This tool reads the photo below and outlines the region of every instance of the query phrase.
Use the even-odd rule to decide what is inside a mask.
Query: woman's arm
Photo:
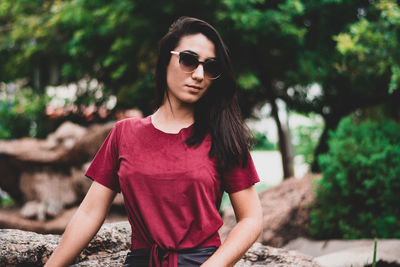
[[[114,191],[96,182],[93,182],[83,201],[67,226],[59,245],[47,262],[45,266],[48,267],[53,267],[68,266],[79,254],[87,245],[102,225],[113,200],[116,194]]]
[[[214,266],[225,267],[232,266],[241,259],[244,254],[258,238],[262,231],[262,211],[260,201],[254,185],[246,189],[230,194],[231,202],[236,216],[237,224],[229,234],[224,242],[210,258],[200,266],[205,267],[216,267]]]

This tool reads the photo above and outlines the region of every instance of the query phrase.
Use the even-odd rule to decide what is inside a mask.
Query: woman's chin
[[[197,97],[193,97],[193,96],[191,97],[187,97],[180,99],[180,102],[183,104],[192,105],[196,103],[200,98],[196,96]]]

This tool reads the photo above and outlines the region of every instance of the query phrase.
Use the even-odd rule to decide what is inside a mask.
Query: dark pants
[[[178,253],[178,267],[198,267],[208,259],[217,249],[214,245],[209,247],[198,248],[183,250]],[[148,267],[150,258],[150,249],[140,249],[134,250],[129,252],[123,267]],[[163,253],[161,252],[158,258],[162,259]]]

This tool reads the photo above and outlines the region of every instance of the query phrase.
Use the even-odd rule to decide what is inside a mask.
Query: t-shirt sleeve
[[[85,174],[89,178],[117,192],[121,192],[117,173],[119,168],[118,144],[118,140],[117,125],[115,125],[108,135],[104,142],[96,154]]]
[[[231,193],[237,192],[247,188],[256,183],[260,181],[259,177],[255,168],[254,163],[249,152],[249,157],[247,165],[245,167],[241,166],[236,166],[223,175],[223,187],[226,192],[230,194]]]

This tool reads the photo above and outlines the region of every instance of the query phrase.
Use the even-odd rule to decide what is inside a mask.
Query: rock
[[[64,209],[64,205],[61,204],[63,203],[57,202],[45,202],[45,210],[47,217],[52,218],[57,217],[63,210]]]
[[[0,183],[0,187],[2,190],[6,190],[7,194],[12,197],[16,200],[21,199],[23,198],[21,190],[19,188],[18,183],[21,170],[17,168],[14,166],[11,158],[5,155],[0,152],[0,172],[1,176]],[[1,141],[0,139],[0,151],[2,147]]]
[[[69,162],[73,164],[82,164],[92,159],[104,141],[108,134],[115,125],[115,121],[104,124],[95,124],[89,127],[84,135],[76,141],[75,145],[70,149],[68,153],[63,154],[59,159],[63,162]]]
[[[0,229],[18,229],[26,231],[30,231],[43,234],[62,234],[64,231],[68,223],[71,219],[78,208],[74,206],[75,207],[66,208],[56,217],[52,218],[48,218],[44,221],[38,221],[37,218],[32,219],[28,219],[24,218],[20,215],[20,209],[16,208],[4,208],[0,209]],[[110,210],[105,220],[105,224],[106,223],[118,222],[127,220],[127,216],[123,207],[113,205]]]
[[[71,192],[75,189],[70,180],[71,176],[77,171],[82,175],[80,180],[84,180],[83,175],[84,171],[81,166],[91,160],[103,142],[115,123],[115,122],[99,125],[93,125],[86,129],[80,126],[66,122],[45,140],[38,140],[31,138],[25,138],[18,140],[4,141],[0,141],[0,172],[3,176],[0,180],[0,188],[8,192],[13,199],[19,203],[35,200],[42,202],[49,199],[57,200],[64,205],[68,205],[72,202],[77,202],[81,197],[81,192],[77,193]],[[58,188],[59,190],[47,190],[49,188]],[[45,190],[44,186],[50,186]],[[64,193],[58,194],[60,190]]]
[[[366,247],[363,246],[351,248],[318,257],[315,260],[325,267],[345,267],[349,266],[358,267],[363,267],[368,264],[372,264],[373,256],[373,245]],[[378,249],[376,261],[378,261],[387,264],[383,266],[388,266],[388,264],[392,264],[392,266],[400,266],[400,259],[395,257],[391,254],[384,251]]]
[[[303,238],[299,238],[288,243],[285,247],[285,249],[292,249],[311,256],[316,257],[315,260],[324,266],[331,267],[346,267],[350,266],[357,267],[363,267],[367,264],[371,264],[372,262],[374,247],[374,240],[328,240],[316,241]],[[391,266],[400,266],[400,240],[396,239],[379,239],[377,242],[377,247],[376,262],[380,261],[383,267],[392,264]]]
[[[26,265],[40,266],[45,264],[51,254],[57,246],[61,237],[57,235],[42,235],[32,232],[21,231],[21,230],[0,229],[0,267],[6,267]],[[96,259],[98,257],[102,258],[105,254],[110,255],[128,250],[130,242],[130,227],[128,222],[119,222],[121,223],[105,224],[83,252],[77,257],[77,262]],[[103,266],[98,261],[96,266]]]
[[[300,179],[294,178],[287,179],[278,185],[259,194],[263,210],[263,232],[258,241],[263,244],[275,247],[281,247],[291,240],[301,236],[307,236],[307,224],[309,220],[309,210],[308,205],[312,203],[315,197],[313,192],[312,181],[318,178],[307,175]],[[225,210],[223,217],[224,223],[219,232],[223,241],[236,224],[236,221],[233,209],[230,207]]]
[[[63,147],[58,147],[55,149],[44,149],[44,143],[45,141],[32,138],[23,138],[16,140],[9,140],[5,141],[0,139],[0,154],[5,157],[12,159],[14,164],[21,162],[49,163],[57,161],[63,152]]]
[[[85,175],[84,177],[85,172],[88,168],[91,162],[90,161],[85,163],[79,168],[80,167],[71,167],[70,177],[74,192],[76,193],[78,199],[83,199],[87,192],[93,180],[89,179],[85,179]]]
[[[44,208],[45,214],[44,218],[48,215],[51,217],[57,216],[62,210],[64,206],[73,204],[78,202],[79,200],[74,190],[74,187],[72,183],[72,179],[69,179],[69,175],[62,173],[51,168],[47,167],[48,168],[42,168],[36,171],[28,172],[23,172],[20,177],[20,188],[26,201],[35,201],[40,203]],[[83,174],[81,179],[84,179]],[[50,207],[49,212],[48,211],[48,207]]]
[[[21,209],[20,213],[23,218],[30,219],[36,219],[43,222],[44,221],[48,218],[53,218],[60,215],[63,211],[63,207],[62,203],[58,202],[46,202],[30,201],[26,203],[25,203],[23,207]]]
[[[81,164],[89,160],[81,161],[83,157],[93,157],[109,132],[116,122],[109,122],[105,124],[93,125],[86,129],[78,125],[72,126],[72,123],[67,123],[67,122],[59,127],[66,129],[67,133],[65,135],[60,133],[56,134],[59,130],[58,128],[55,133],[49,135],[47,140],[40,140],[32,138],[25,138],[14,140],[0,141],[0,155],[11,158],[17,163],[25,163],[42,164],[62,164],[75,163],[79,162]],[[73,148],[68,145],[57,145],[62,143],[65,141],[70,144],[72,138],[74,142]],[[77,130],[78,134],[73,134],[73,129]],[[90,148],[87,147],[87,144],[91,144]],[[56,145],[49,145],[48,142]]]
[[[26,203],[25,203],[23,207],[21,209],[20,213],[23,218],[30,219],[36,219],[40,221],[45,221],[47,217],[48,218],[53,218],[59,215],[60,215],[63,210],[63,206],[61,203],[57,202],[44,202],[34,201],[30,201]]]
[[[298,252],[294,251],[290,251],[283,249],[275,248],[263,245],[257,242],[250,248],[239,262],[234,267],[258,266],[285,267],[289,266],[304,267],[308,266],[319,267],[320,265],[314,261],[312,257],[304,255]]]
[[[65,207],[79,204],[84,197],[91,184],[91,180],[83,176],[95,154],[116,122],[112,122],[101,125],[93,125],[86,129],[78,125],[66,121],[52,134],[44,141],[28,138],[9,141],[0,141],[0,172],[2,176],[0,180],[0,187],[10,194],[13,199],[23,206],[21,216],[25,218],[32,218],[42,221],[58,216]],[[117,196],[113,204],[123,206],[122,196]]]
[[[28,201],[21,209],[20,213],[22,217],[29,219],[36,217],[39,212],[39,210],[40,202],[36,201]]]
[[[12,208],[4,209],[0,209],[0,229],[6,229],[8,228],[19,229],[27,231],[34,231],[38,233],[47,234],[61,234],[64,230],[69,221],[72,217],[77,208],[75,207],[68,209],[64,210],[60,215],[54,218],[49,218],[45,221],[38,221],[36,215],[32,215],[32,219],[23,218],[20,214],[20,209]]]
[[[110,256],[111,255],[122,252],[126,255],[129,249],[131,240],[131,229],[130,224],[126,221],[122,222],[118,222],[103,225],[100,230],[91,241],[87,248],[81,253],[77,260],[78,262],[82,262],[90,260],[95,260],[99,258],[105,258],[106,255]],[[97,266],[99,266],[99,262],[97,262]],[[123,257],[121,262],[123,264]]]
[[[62,124],[57,129],[54,133],[55,138],[57,142],[62,143],[66,141],[71,141],[71,140],[75,141],[80,139],[80,138],[86,134],[86,129],[83,127],[77,124],[67,121]]]
[[[58,127],[56,131],[48,136],[46,139],[46,141],[41,144],[41,147],[45,149],[51,149],[49,150],[56,149],[59,145],[63,146],[67,149],[72,148],[75,144],[77,140],[78,140],[87,133],[85,128],[77,124],[71,123],[73,122],[66,121]]]
[[[32,232],[28,232],[17,230],[0,229],[0,267],[25,266],[42,266],[47,260],[56,247],[59,242],[60,238],[59,236],[51,235],[40,235]]]
[[[20,230],[0,229],[0,267],[7,266],[40,266],[44,264],[56,247],[60,240],[60,236],[54,235],[42,235],[31,232],[25,232]],[[130,238],[130,226],[128,222],[118,222],[104,225],[85,250],[81,253],[72,266],[78,267],[105,266],[122,266],[129,248]],[[297,252],[263,246],[259,243],[255,243],[235,266],[239,267],[252,266],[263,266],[267,265],[273,267],[289,266],[306,267],[310,266],[320,267],[311,257],[303,255]]]

